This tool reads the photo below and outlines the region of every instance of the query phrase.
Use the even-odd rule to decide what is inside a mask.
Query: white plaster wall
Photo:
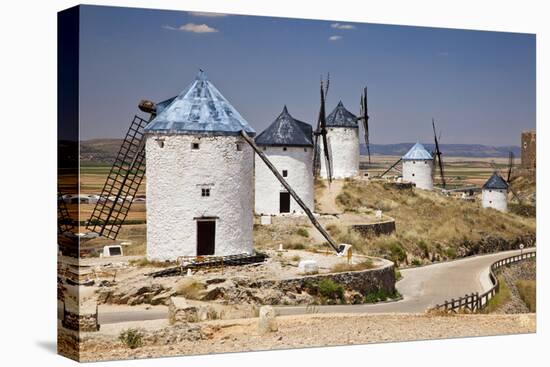
[[[422,189],[429,190],[433,189],[433,160],[404,160],[402,166],[402,170],[403,180],[410,182],[415,183],[416,187]]]
[[[285,179],[310,210],[314,210],[313,155],[313,147],[287,147],[286,151],[281,147],[265,147],[260,147],[282,176],[282,170],[288,170],[288,175]],[[280,192],[287,192],[283,186],[277,179],[260,157],[255,156],[255,210],[257,214],[275,215],[280,214],[279,209]],[[302,209],[295,200],[291,197],[290,208],[290,212],[305,214]]]
[[[146,142],[147,196],[147,258],[153,260],[174,260],[179,256],[195,256],[197,248],[196,221],[192,218],[204,216],[217,216],[215,240],[215,255],[226,255],[242,253],[253,253],[253,208],[254,196],[253,187],[254,171],[253,150],[242,138],[233,136],[161,135],[148,134]],[[211,187],[210,197],[201,197],[201,187]],[[200,150],[191,150],[191,142],[199,142]],[[164,148],[160,147],[156,139],[164,139]],[[243,151],[237,151],[237,141],[241,146]]]
[[[493,208],[500,211],[507,212],[507,190],[483,189],[482,192],[482,208]]]
[[[359,157],[360,153],[359,146],[359,128],[332,127],[327,129],[327,137],[331,158],[333,174],[333,178],[345,178],[358,176],[359,172]],[[324,149],[321,136],[319,137],[320,147],[320,161],[321,165],[320,174],[321,178],[327,178],[327,173],[325,164]]]

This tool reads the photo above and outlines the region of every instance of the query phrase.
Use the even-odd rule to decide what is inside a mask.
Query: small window
[[[164,148],[164,139],[156,139],[156,141],[160,148]]]
[[[489,201],[490,204],[492,204],[492,201]]]
[[[429,163],[427,162],[429,161],[424,161],[425,164]]]
[[[194,150],[199,150],[200,148],[200,144],[197,142],[193,142],[191,147],[193,151]]]
[[[283,147],[283,151],[287,151],[287,147]]]
[[[307,148],[304,148],[304,152],[307,152]]]
[[[282,175],[283,177],[287,177],[288,175],[288,171],[286,170],[282,170]]]
[[[415,162],[417,161],[413,161],[413,164],[417,163]]]
[[[413,172],[412,174],[413,178],[415,175]]]
[[[264,146],[262,149],[264,150],[262,151],[266,151],[267,149],[268,148]]]
[[[202,188],[201,191],[201,196],[204,197],[209,197],[210,195],[210,188]]]
[[[237,143],[236,146],[237,151],[242,151],[242,145],[241,143]]]

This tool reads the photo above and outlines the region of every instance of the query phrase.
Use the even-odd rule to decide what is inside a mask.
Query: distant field
[[[488,158],[466,157],[443,157],[445,178],[448,184],[455,186],[470,185],[481,185],[490,177],[493,172],[495,166],[503,175],[507,170],[508,162],[508,158]],[[379,175],[382,173],[400,158],[400,156],[375,155],[371,157],[371,164],[367,170],[372,175]],[[366,165],[369,159],[365,156],[361,156],[359,161]],[[436,183],[440,182],[439,177],[439,169],[436,169],[435,177]],[[398,171],[392,170],[386,175],[393,176],[399,175]],[[520,162],[519,159],[514,159],[514,166],[518,166]],[[395,167],[401,170],[401,162]]]

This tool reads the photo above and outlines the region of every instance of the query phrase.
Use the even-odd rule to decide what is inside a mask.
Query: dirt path
[[[312,315],[278,317],[278,331],[261,336],[257,333],[257,319],[248,319],[207,322],[202,325],[204,337],[199,340],[174,341],[163,336],[164,328],[157,331],[159,337],[156,342],[147,342],[143,347],[132,350],[122,345],[116,338],[116,333],[109,333],[108,328],[117,326],[106,326],[103,336],[92,333],[86,333],[81,351],[82,361],[155,357],[160,356],[189,355],[246,351],[328,346],[418,340],[524,333],[532,333],[536,331],[536,314],[510,315],[471,315],[437,316],[422,314],[354,314],[315,314]]]
[[[344,184],[344,180],[334,180],[329,187],[328,181],[324,181],[326,185],[322,192],[322,194],[318,199],[319,212],[323,214],[339,214],[343,213],[336,203],[336,198],[341,191]]]

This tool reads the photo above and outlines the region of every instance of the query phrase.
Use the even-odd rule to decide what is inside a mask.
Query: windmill
[[[514,154],[511,150],[508,156],[508,162],[506,170],[506,179],[505,181],[508,187],[513,196],[518,202],[520,205],[524,204],[522,200],[513,188],[511,184],[513,180],[512,175],[514,158]],[[505,177],[501,173],[494,161],[493,162],[492,160],[491,165],[495,173],[499,174],[501,177]]]
[[[326,114],[325,107],[326,97],[328,93],[330,80],[328,74],[327,76],[326,83],[320,82],[320,109],[319,111],[317,128],[315,132],[314,147],[314,162],[313,166],[314,170],[314,176],[318,176],[320,171],[321,152],[319,152],[319,136],[321,136],[323,145],[323,154],[327,171],[327,175],[330,184],[332,181],[332,165],[331,161],[330,148],[328,144],[326,122]]]
[[[437,160],[441,179],[443,189],[444,188],[446,188],[446,183],[444,173],[443,162],[441,156],[442,154],[440,150],[439,143],[440,138],[438,139],[434,120],[432,117],[432,126],[434,135],[435,151],[432,155],[434,159],[434,168],[435,166],[435,160]]]
[[[180,94],[179,96],[156,104],[150,101],[142,101],[138,104],[140,110],[151,115],[148,120],[142,118],[136,115],[132,120],[114,163],[109,173],[98,201],[87,224],[87,229],[101,236],[111,239],[116,239],[131,207],[134,198],[145,174],[145,127],[150,122],[166,108],[171,108],[176,103],[182,103],[181,98],[187,98],[187,94]],[[326,239],[328,243],[337,253],[341,253],[344,249],[339,247],[317,220],[311,211],[303,202],[265,155],[255,144],[245,130],[241,129],[238,134],[247,142],[266,164],[277,178],[302,208],[313,224]],[[328,78],[325,86],[321,82],[321,109],[319,115],[319,133],[326,143],[326,130],[324,105],[328,86]],[[198,83],[209,83],[201,72],[194,85]],[[200,98],[191,93],[189,98],[195,98],[195,103],[206,103]],[[330,156],[325,148],[325,158],[330,165]],[[158,140],[159,146],[165,144]],[[215,96],[219,99],[224,97]]]

